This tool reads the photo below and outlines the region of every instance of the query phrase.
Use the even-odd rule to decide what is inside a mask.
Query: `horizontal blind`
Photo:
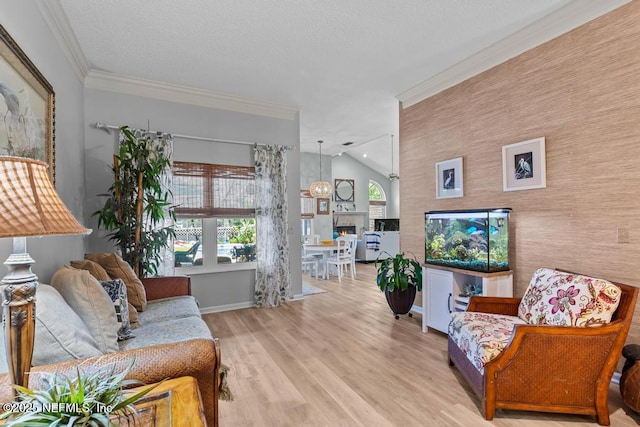
[[[255,167],[186,162],[175,161],[173,165],[173,190],[176,216],[186,218],[199,218],[222,217],[230,218],[251,217],[255,216]]]
[[[314,202],[314,198],[311,194],[309,190],[300,190],[301,204],[301,219],[310,219],[314,218],[315,208]]]

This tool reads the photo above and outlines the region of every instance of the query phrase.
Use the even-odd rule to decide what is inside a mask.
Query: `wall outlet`
[[[630,232],[628,228],[624,228],[618,227],[617,230],[617,243],[630,243]]]

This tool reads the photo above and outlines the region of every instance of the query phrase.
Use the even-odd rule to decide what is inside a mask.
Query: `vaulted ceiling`
[[[336,154],[344,150],[343,143],[353,142],[350,154],[384,174],[391,172],[391,134],[395,135],[395,171],[398,172],[398,100],[410,104],[445,88],[623,4],[624,0],[233,0],[51,0],[58,12],[57,19],[67,30],[67,38],[76,41],[90,73],[132,78],[236,96],[300,109],[301,151],[318,152],[317,140],[324,140],[323,154]]]

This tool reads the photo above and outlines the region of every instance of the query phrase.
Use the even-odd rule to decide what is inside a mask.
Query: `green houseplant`
[[[75,377],[56,373],[43,373],[37,388],[30,389],[17,385],[13,385],[17,392],[17,400],[11,404],[5,404],[5,408],[16,408],[3,413],[0,418],[6,420],[6,426],[45,426],[56,425],[108,427],[118,425],[111,420],[135,417],[135,409],[133,404],[154,389],[159,383],[134,394],[125,394],[124,388],[143,384],[137,380],[124,380],[136,360],[132,360],[128,367],[117,373],[115,364],[110,364],[100,367],[92,366],[84,370],[77,368]]]
[[[164,146],[156,143],[148,136],[138,137],[124,125],[120,130],[124,136],[113,163],[114,183],[104,195],[108,197],[102,209],[93,213],[98,219],[98,225],[111,232],[107,235],[119,248],[123,259],[129,263],[139,277],[156,275],[162,256],[163,249],[168,248],[170,243],[175,236],[173,226],[163,226],[163,221],[167,218],[175,220],[175,212],[169,201],[171,192],[163,186],[162,178],[167,168],[171,167],[171,159]]]
[[[415,258],[408,258],[403,253],[399,253],[392,257],[389,253],[389,258],[382,260],[376,260],[377,274],[377,284],[381,291],[384,291],[389,306],[393,312],[396,319],[398,319],[400,314],[405,314],[409,313],[415,299],[416,291],[422,291],[422,268]]]

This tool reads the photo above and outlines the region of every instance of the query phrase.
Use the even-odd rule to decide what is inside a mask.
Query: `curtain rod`
[[[235,144],[246,145],[269,145],[267,144],[262,144],[255,142],[243,141],[227,140],[217,139],[205,137],[186,135],[180,134],[175,134],[167,132],[174,137],[196,140],[212,142]],[[93,126],[97,129],[103,130],[110,135],[112,130],[118,130],[121,128],[119,126],[111,125],[103,124],[105,123],[96,122]],[[288,145],[285,148],[292,151],[295,147]],[[147,131],[153,133],[159,133],[156,131]]]

